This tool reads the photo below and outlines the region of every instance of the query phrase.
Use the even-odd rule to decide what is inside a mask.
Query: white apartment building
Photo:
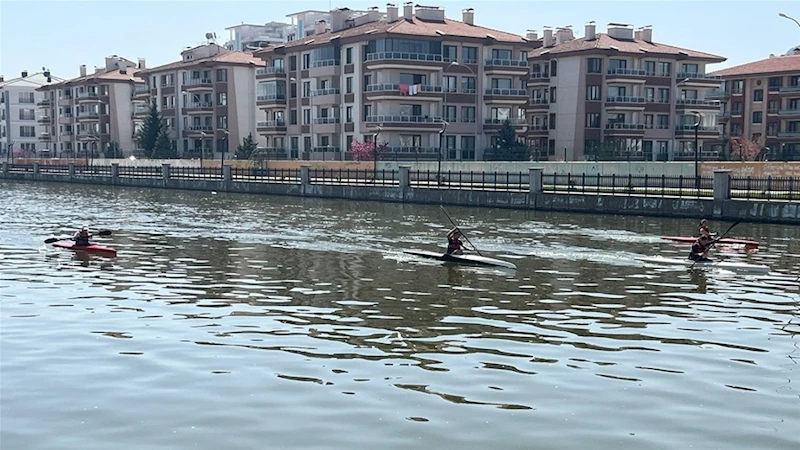
[[[63,81],[63,79],[53,76],[48,70],[35,73],[22,72],[20,77],[8,80],[0,75],[0,153],[4,156],[26,157],[47,156],[50,149],[45,132],[49,131],[45,125],[46,121],[41,117],[37,119],[37,106],[45,102],[45,93],[36,90],[44,86]]]
[[[146,85],[134,91],[134,116],[137,121],[145,119],[149,111],[148,103],[155,102],[168,127],[181,157],[223,157],[222,153],[232,153],[240,142],[250,134],[258,143],[263,141],[256,132],[256,69],[264,67],[264,62],[249,53],[229,50],[212,42],[182,51],[180,60],[157,67],[147,68],[137,73],[145,80]]]
[[[80,77],[38,88],[45,96],[39,106],[41,112],[40,123],[46,127],[41,139],[49,144],[53,156],[64,157],[100,157],[112,142],[117,143],[125,155],[131,155],[136,147],[134,123],[132,119],[133,109],[132,96],[136,86],[142,84],[142,80],[138,77],[139,64],[115,55],[106,58],[103,66],[95,67],[94,73],[88,73],[86,65],[80,65]]]

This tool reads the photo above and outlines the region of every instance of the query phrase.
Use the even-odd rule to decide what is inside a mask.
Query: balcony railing
[[[789,131],[785,132],[780,132],[778,133],[778,137],[792,138],[796,138],[800,137],[800,131]]]
[[[796,115],[800,114],[800,108],[795,108],[791,109],[783,109],[779,110],[778,114],[781,115]]]
[[[78,99],[94,98],[98,98],[99,94],[96,92],[83,91],[85,92],[79,92],[76,97]]]
[[[381,83],[379,84],[370,84],[365,87],[365,91],[370,92],[399,92],[400,88],[400,83]],[[442,86],[424,85],[417,85],[419,92],[443,92]],[[450,92],[456,92],[454,91],[447,91]]]
[[[529,104],[532,105],[549,105],[549,101],[550,100],[537,98],[538,99],[530,99]]]
[[[396,52],[378,52],[374,53],[370,53],[366,55],[366,61],[391,60],[405,60],[416,61],[439,62],[443,62],[442,55],[418,53]]]
[[[655,76],[655,73],[640,69],[626,68],[616,68],[607,70],[607,75],[622,75],[643,76]]]
[[[81,118],[85,118],[90,117],[88,118],[95,117],[99,117],[99,112],[89,111],[85,111],[83,112],[79,112],[77,116],[77,117]]]
[[[38,101],[37,106],[44,107],[50,106],[51,102],[50,99],[46,98]]]
[[[739,88],[732,88],[730,91],[731,95],[742,95],[743,93],[743,89]]]
[[[502,125],[508,119],[512,125],[525,125],[528,121],[524,118],[510,118],[506,119],[494,118],[488,118],[484,120],[484,124],[489,125]]]
[[[722,80],[722,77],[719,75],[712,75],[703,73],[687,72],[679,72],[675,75],[678,80],[689,79],[714,80]]]
[[[187,127],[187,131],[194,132],[209,132],[213,131],[213,127],[209,125],[191,125]]]
[[[440,117],[417,115],[374,115],[366,117],[366,122],[370,123],[397,122],[420,123],[441,123],[442,121]]]
[[[256,75],[282,74],[285,73],[285,67],[281,66],[269,66],[271,67],[261,68],[256,70]]]
[[[683,125],[676,125],[675,130],[680,132],[687,131],[695,131],[695,126],[691,124],[687,124]],[[715,126],[700,126],[696,128],[700,132],[719,132],[719,128]]]
[[[140,106],[136,106],[134,109],[134,114],[144,114],[149,113],[150,109],[149,107]]]
[[[133,91],[135,95],[138,94],[149,94],[150,90],[149,86],[145,85],[138,85],[134,87]]]
[[[784,86],[780,88],[780,92],[796,92],[800,91],[800,85],[791,85],[789,86]]]
[[[189,109],[208,109],[213,107],[213,103],[209,102],[189,102],[185,107]]]
[[[257,122],[257,128],[270,128],[285,127],[287,123],[283,120],[274,120],[272,121],[261,121]]]
[[[530,132],[544,132],[549,131],[549,126],[547,125],[533,125],[528,128],[529,133]]]
[[[644,97],[639,97],[617,96],[611,96],[606,98],[606,103],[648,103],[648,99]]]
[[[524,61],[505,59],[486,59],[483,64],[487,67],[528,67],[528,62]]]
[[[341,148],[337,146],[317,146],[319,147],[314,147],[310,150],[313,152],[332,152],[337,153],[341,152]]]
[[[265,95],[258,95],[257,97],[257,101],[261,102],[268,101],[272,101],[283,100],[287,99],[285,94],[267,94]]]
[[[529,77],[532,80],[542,80],[549,79],[550,77],[549,73],[545,72],[534,72],[536,73],[531,73]]]
[[[645,124],[629,123],[608,123],[605,125],[605,129],[610,130],[644,130],[648,128]]]
[[[340,123],[340,118],[338,117],[321,117],[317,118],[314,118],[313,121],[314,124],[336,124]]]
[[[326,88],[324,89],[320,89],[312,90],[311,92],[312,96],[313,96],[335,95],[340,93],[340,89],[338,88]]]
[[[182,85],[187,86],[194,86],[212,84],[212,80],[209,78],[190,78]]]
[[[510,89],[494,88],[485,89],[485,95],[506,96],[527,96],[528,94],[527,90],[523,89]]]
[[[330,59],[326,60],[322,60],[314,61],[311,63],[311,67],[314,68],[338,66],[340,65],[340,60],[336,59]]]
[[[718,100],[704,99],[678,99],[676,102],[677,105],[699,105],[718,106],[720,102]]]
[[[730,96],[730,92],[725,90],[719,89],[714,89],[716,90],[711,90],[707,92],[706,91],[705,97],[709,99],[722,98],[726,98]]]

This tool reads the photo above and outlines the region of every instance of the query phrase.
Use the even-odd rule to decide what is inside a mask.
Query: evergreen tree
[[[177,158],[177,150],[172,140],[166,127],[162,127],[158,135],[153,149],[151,154],[153,159],[173,159]]]
[[[108,146],[104,153],[105,158],[112,159],[117,159],[123,157],[123,153],[118,142],[112,140]]]
[[[137,142],[144,151],[145,154],[154,157],[154,152],[156,148],[156,143],[161,132],[164,127],[160,113],[157,108],[155,101],[152,101],[149,113],[143,124],[137,132]]]
[[[250,134],[243,139],[242,143],[237,146],[235,153],[235,158],[242,160],[247,160],[251,159],[257,148],[257,144],[253,139],[252,134]]]
[[[512,151],[520,146],[517,140],[516,131],[512,125],[510,120],[506,119],[502,124],[501,128],[498,135],[497,146],[499,149],[507,151]]]

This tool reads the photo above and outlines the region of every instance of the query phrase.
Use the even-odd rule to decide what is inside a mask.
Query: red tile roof
[[[221,52],[210,57],[193,59],[186,61],[178,61],[151,68],[143,69],[142,73],[147,74],[177,69],[180,68],[193,66],[204,63],[220,63],[240,65],[252,65],[260,67],[265,66],[265,62],[258,58],[254,57],[252,53],[228,50],[226,49]]]
[[[79,77],[48,85],[36,90],[46,90],[55,87],[70,86],[80,84],[86,82],[109,81],[110,82],[129,82],[140,83],[144,81],[139,76],[140,69],[132,67],[125,69],[126,73],[121,73],[119,69],[109,71],[105,71],[97,73],[91,73],[83,77]]]
[[[708,60],[714,62],[722,62],[727,59],[720,56],[688,49],[658,43],[632,39],[618,39],[603,33],[597,33],[596,39],[588,40],[584,37],[573,40],[547,48],[542,47],[532,51],[529,58],[534,58],[539,56],[579,52],[585,52],[593,50],[615,50],[620,53],[641,55],[650,54],[679,56],[683,54],[690,58]]]
[[[401,17],[396,21],[388,22],[384,19],[355,27],[332,32],[330,31],[289,42],[280,47],[288,49],[309,45],[316,45],[329,43],[333,37],[343,38],[341,39],[364,35],[365,42],[373,34],[385,33],[412,36],[435,37],[450,36],[456,38],[463,37],[485,39],[491,37],[499,42],[508,43],[525,44],[529,42],[521,36],[515,34],[474,25],[470,25],[463,22],[449,19],[443,21],[432,21],[422,20],[414,16],[412,21],[408,21]],[[268,47],[262,50],[258,50],[253,54],[258,55],[271,52],[275,47]]]
[[[800,74],[800,55],[784,55],[782,56],[777,56],[732,67],[713,72],[712,75],[719,75],[724,77],[775,73],[794,72]]]

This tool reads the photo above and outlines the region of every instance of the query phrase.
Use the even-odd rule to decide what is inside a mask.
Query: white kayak
[[[473,254],[451,255],[441,253],[418,250],[407,250],[403,253],[427,258],[436,259],[442,261],[475,266],[494,267],[499,267],[511,269],[516,269],[517,267],[512,263],[505,261]]]
[[[669,258],[654,256],[656,257],[641,257],[636,259],[643,262],[667,265],[682,265],[687,267],[700,268],[713,268],[734,271],[736,270],[741,271],[760,272],[767,273],[771,270],[769,266],[763,265],[757,265],[745,263],[713,260],[709,262],[695,262],[689,259]]]

